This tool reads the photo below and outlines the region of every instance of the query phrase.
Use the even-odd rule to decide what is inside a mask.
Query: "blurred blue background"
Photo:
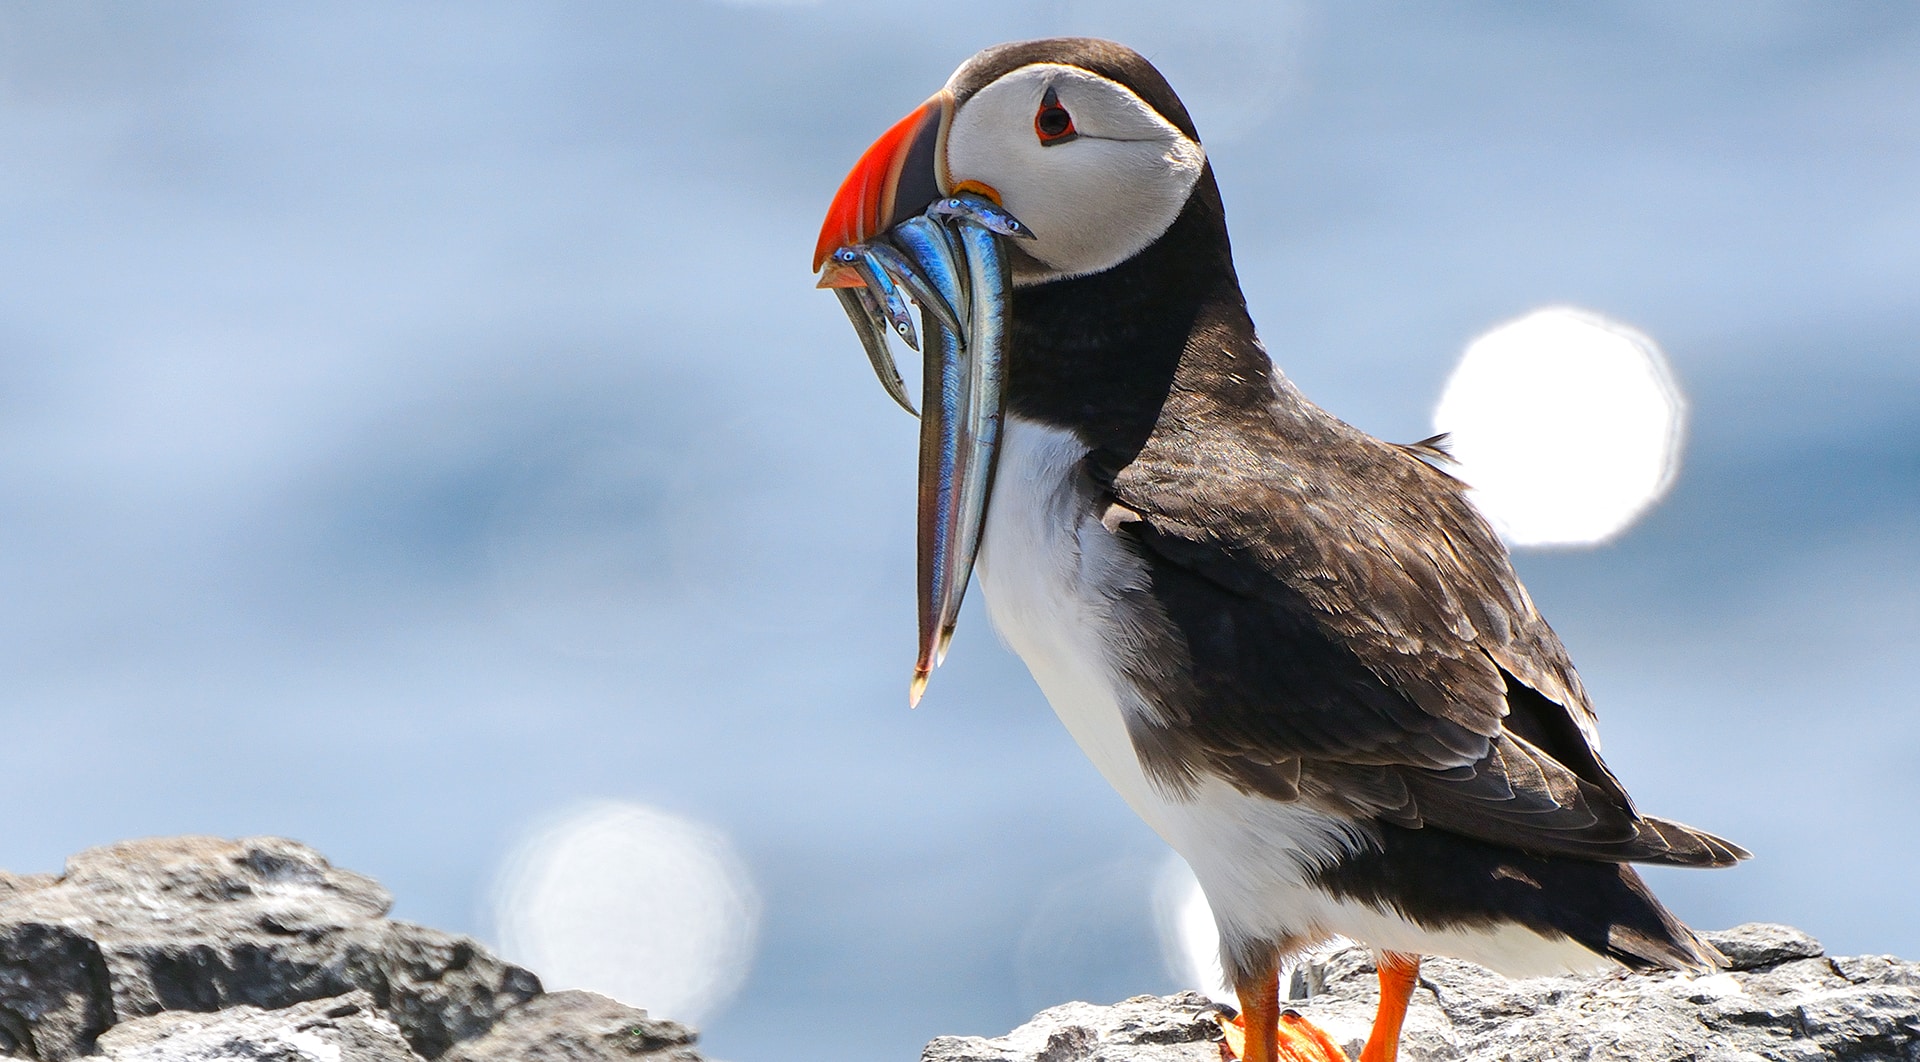
[[[1691,436],[1672,496],[1610,547],[1521,556],[1523,574],[1596,695],[1611,761],[1646,809],[1726,833],[1758,854],[1733,872],[1656,874],[1656,888],[1697,925],[1792,921],[1840,951],[1920,952],[1914,807],[1920,807],[1920,549],[1920,12],[1899,3],[1243,4],[1156,15],[1154,4],[678,4],[9,4],[0,10],[0,732],[6,772],[0,867],[50,871],[75,849],[146,833],[291,834],[393,888],[401,917],[486,935],[488,879],[528,824],[582,798],[636,800],[718,825],[736,840],[766,901],[759,956],[739,999],[707,1022],[706,1050],[732,1060],[911,1059],[933,1034],[1001,1032],[1048,1003],[1169,989],[1147,899],[1163,851],[1082,759],[974,604],[922,709],[904,707],[912,644],[913,424],[880,393],[834,300],[812,289],[806,263],[825,204],[859,151],[982,45],[1067,31],[1120,37],[1156,59],[1193,109],[1225,193],[1243,281],[1268,348],[1313,399],[1377,435],[1419,439],[1453,359],[1475,333],[1546,302],[1573,302],[1638,326],[1663,344],[1691,401]]]

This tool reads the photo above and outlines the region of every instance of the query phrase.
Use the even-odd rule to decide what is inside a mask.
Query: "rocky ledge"
[[[0,1058],[197,1062],[252,1059],[262,1062],[698,1062],[692,1030],[589,992],[543,992],[537,977],[464,938],[385,918],[392,898],[375,881],[335,867],[305,845],[272,837],[234,841],[188,837],[129,842],[80,853],[60,876],[0,874]],[[1428,960],[1402,1037],[1404,1062],[1592,1060],[1743,1062],[1827,1059],[1920,1062],[1920,964],[1884,956],[1830,957],[1812,937],[1788,927],[1754,924],[1710,935],[1731,966],[1715,975],[1603,976],[1509,981],[1467,963]],[[939,1038],[925,1048],[923,1062],[1220,1062],[1217,1006],[1197,994],[1098,1005],[1075,1003],[1049,1009],[1004,1038]],[[1375,1006],[1373,967],[1367,951],[1349,948],[1309,962],[1293,976],[1293,1005],[1357,1053]]]
[[[1829,957],[1815,939],[1788,926],[1751,924],[1707,935],[1729,959],[1729,969],[1710,975],[1606,975],[1508,980],[1469,963],[1430,959],[1424,964],[1402,1039],[1402,1062],[1617,1060],[1624,1062],[1809,1062],[1920,1062],[1920,964],[1885,956]],[[1215,1003],[1190,993],[1165,998],[1139,997],[1108,1007],[1076,1003],[1049,1009],[1007,1036],[990,1039],[943,1037],[928,1045],[921,1062],[1220,1062]],[[1294,973],[1291,1006],[1325,1028],[1357,1058],[1377,999],[1372,957],[1353,947],[1312,961]]]
[[[84,852],[70,859],[62,876],[0,874],[0,1058],[63,1060],[85,1057],[144,1062],[206,1062],[247,1059],[277,1062],[597,1062],[603,1060],[698,1062],[692,1030],[587,992],[544,993],[537,976],[491,955],[472,940],[385,918],[392,897],[373,880],[335,867],[305,845],[277,838],[228,840],[190,837],[127,842]]]

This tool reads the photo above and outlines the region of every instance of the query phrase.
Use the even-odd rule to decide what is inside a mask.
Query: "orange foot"
[[[1326,1033],[1291,1009],[1279,1011],[1277,973],[1238,987],[1241,1012],[1234,1020],[1221,1022],[1224,1035],[1223,1056],[1238,1062],[1348,1062],[1346,1055]],[[1381,996],[1373,1027],[1359,1062],[1396,1062],[1399,1037],[1411,993],[1418,979],[1419,956],[1388,952],[1383,954],[1378,966]]]
[[[1276,1037],[1267,1056],[1275,1062],[1348,1062],[1348,1056],[1338,1047],[1327,1033],[1290,1008],[1279,1014],[1275,1025]],[[1220,1021],[1226,1041],[1222,1044],[1224,1058],[1241,1062],[1260,1062],[1259,1056],[1269,1049],[1260,1042],[1261,1038],[1256,1033],[1252,1047],[1254,1054],[1250,1057],[1246,1023],[1248,1015],[1244,1012],[1234,1019]]]

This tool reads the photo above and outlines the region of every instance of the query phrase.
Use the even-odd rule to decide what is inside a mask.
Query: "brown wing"
[[[1593,713],[1563,647],[1522,588],[1502,544],[1465,499],[1461,484],[1405,449],[1384,444],[1324,414],[1282,385],[1271,413],[1228,432],[1182,433],[1175,447],[1157,437],[1102,484],[1128,517],[1112,525],[1134,542],[1151,575],[1150,595],[1171,624],[1184,665],[1134,676],[1161,715],[1134,735],[1144,750],[1199,758],[1247,788],[1313,800],[1407,826],[1431,826],[1535,853],[1714,866],[1745,856],[1736,845],[1642,815],[1598,756]]]

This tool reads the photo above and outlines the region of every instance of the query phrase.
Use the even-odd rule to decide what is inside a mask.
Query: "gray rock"
[[[1212,1016],[1222,1009],[1196,992],[1162,998],[1139,996],[1109,1007],[1077,1002],[1051,1008],[1003,1038],[941,1037],[932,1041],[922,1053],[922,1062],[999,1062],[1013,1059],[1035,1062],[1221,1062],[1219,1026]]]
[[[18,875],[0,870],[0,902],[19,895],[55,884],[59,880],[56,876],[48,874]]]
[[[1811,936],[1791,926],[1767,923],[1749,923],[1726,930],[1705,934],[1707,940],[1718,949],[1727,961],[1727,968],[1733,970],[1753,970],[1775,965],[1792,959],[1817,958],[1825,954],[1822,945]]]
[[[1709,975],[1602,975],[1509,980],[1467,963],[1441,959],[1427,960],[1403,1030],[1401,1058],[1405,1062],[1594,1060],[1728,1062],[1783,1062],[1820,1059],[1856,1062],[1920,1062],[1920,964],[1882,956],[1827,959],[1817,941],[1789,927],[1754,924],[1708,936],[1728,956],[1730,969]],[[1217,1029],[1205,1017],[1207,1001],[1190,994],[1161,999],[1139,998],[1109,1008],[1077,1004],[1049,1009],[1005,1038],[938,1038],[923,1053],[923,1062],[1105,1062],[1217,1059]],[[1372,1020],[1377,990],[1371,956],[1363,949],[1349,948],[1304,964],[1293,983],[1308,996],[1289,1003],[1357,1055]]]
[[[307,1002],[279,1010],[267,1010],[245,1005],[211,1013],[168,1011],[116,1025],[99,1037],[96,1057],[117,1062],[223,1062],[243,1060],[262,1062],[420,1062],[392,1021],[379,1011],[368,993],[354,992],[342,997]]]
[[[60,878],[8,876],[0,880],[0,1055],[59,1061],[87,1055],[100,1035],[119,1022],[165,1011],[209,1012],[241,1006],[272,1010],[363,990],[399,1029],[415,1052],[429,1060],[490,1028],[501,1013],[541,992],[535,975],[494,958],[472,940],[385,919],[391,896],[369,878],[336,868],[307,846],[274,837],[230,841],[189,836],[123,843],[76,854]]]
[[[590,992],[571,990],[541,995],[509,1011],[486,1035],[454,1046],[441,1062],[611,1062],[638,1059],[648,1062],[699,1062],[700,1056],[691,1048],[697,1036],[692,1029],[670,1020],[650,1018],[646,1012]]]

